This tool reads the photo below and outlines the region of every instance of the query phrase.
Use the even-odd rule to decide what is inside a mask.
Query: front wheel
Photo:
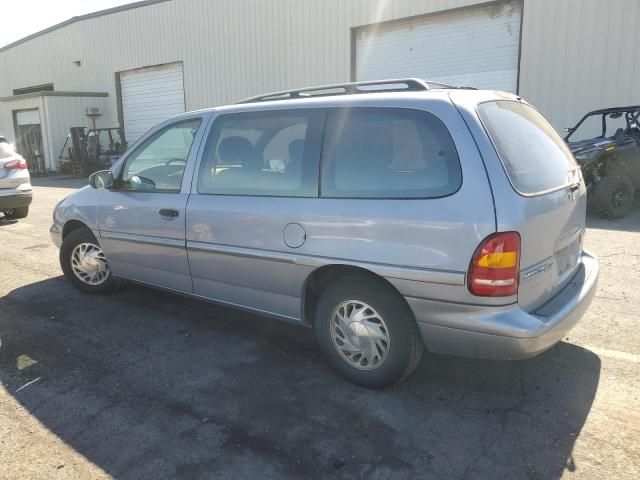
[[[100,246],[91,231],[86,228],[81,228],[71,232],[62,242],[59,256],[61,267],[66,278],[77,288],[86,293],[109,293],[116,290],[119,282],[113,277],[106,258]]]
[[[326,359],[336,370],[353,383],[370,388],[382,388],[401,381],[415,369],[421,359],[423,346],[413,315],[402,298],[388,286],[368,278],[351,276],[341,279],[329,286],[322,295],[317,306],[314,327],[319,344]]]

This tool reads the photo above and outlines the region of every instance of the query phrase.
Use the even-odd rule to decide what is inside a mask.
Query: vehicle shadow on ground
[[[0,227],[5,226],[13,225],[13,224],[17,223],[17,220],[13,219],[7,219],[6,217],[2,216],[0,216]]]
[[[564,342],[537,358],[519,362],[492,362],[426,355],[416,372],[400,386],[376,392],[353,386],[331,372],[321,358],[312,330],[133,285],[112,296],[91,296],[78,293],[60,277],[21,287],[0,300],[0,381],[27,410],[62,440],[108,473],[119,479],[176,478],[559,478],[565,470],[579,469],[572,459],[572,449],[591,408],[600,376],[600,359],[592,352]]]
[[[625,218],[611,220],[603,218],[594,212],[590,211],[587,216],[587,227],[590,228],[619,231],[640,232],[640,194],[635,202],[634,206]]]

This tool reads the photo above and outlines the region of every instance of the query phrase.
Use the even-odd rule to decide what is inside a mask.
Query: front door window
[[[191,119],[170,126],[158,132],[143,143],[128,157],[120,182],[120,188],[126,190],[137,190],[176,193],[180,191],[185,167],[192,144],[201,122],[201,119]]]

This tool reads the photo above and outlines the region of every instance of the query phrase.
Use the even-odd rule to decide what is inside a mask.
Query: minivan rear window
[[[567,185],[577,165],[573,156],[563,140],[541,114],[529,105],[517,101],[499,100],[480,104],[478,108],[479,116],[489,135],[504,166],[513,188],[518,192],[525,195],[533,195],[557,189]]]
[[[321,196],[335,198],[436,198],[452,194],[460,188],[462,180],[461,167],[454,143],[445,125],[434,115],[427,112],[409,109],[359,107],[330,110],[323,151],[321,183]]]

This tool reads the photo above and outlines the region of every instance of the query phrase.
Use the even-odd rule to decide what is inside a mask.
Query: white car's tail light
[[[23,159],[16,159],[5,164],[3,168],[11,170],[14,169],[19,170],[23,169],[27,169],[27,162]]]

